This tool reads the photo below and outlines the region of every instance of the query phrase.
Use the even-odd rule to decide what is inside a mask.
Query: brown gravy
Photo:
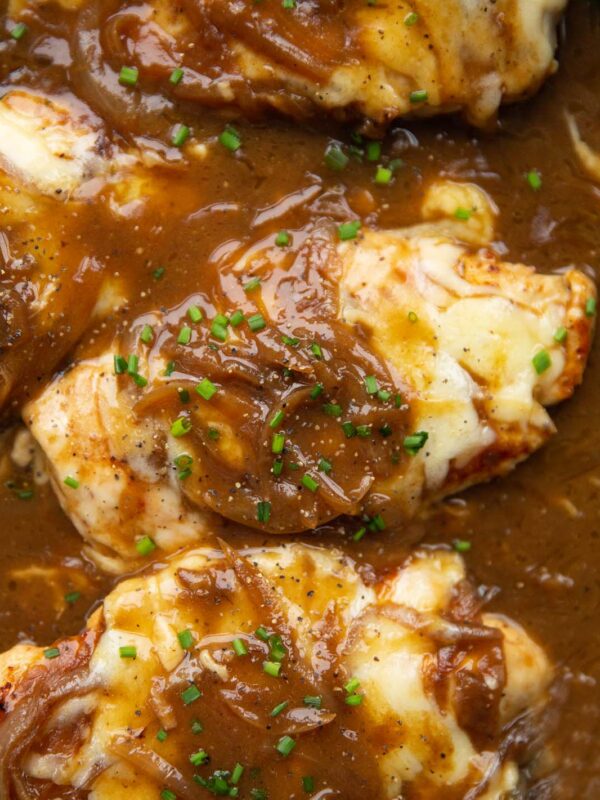
[[[374,226],[393,227],[412,223],[427,181],[439,175],[473,180],[486,189],[500,208],[499,246],[509,260],[522,261],[550,273],[572,264],[598,279],[600,275],[598,222],[600,190],[580,173],[564,122],[565,109],[574,112],[590,145],[600,147],[600,14],[585,0],[571,3],[561,47],[559,72],[532,102],[503,111],[501,129],[495,136],[471,131],[450,119],[395,127],[384,142],[385,151],[404,160],[406,166],[392,188],[372,188],[372,166],[353,162],[343,175],[332,174],[323,163],[323,153],[331,139],[348,141],[348,130],[316,124],[299,127],[274,119],[252,125],[236,121],[244,142],[244,160],[232,159],[226,151],[196,166],[194,196],[186,196],[176,179],[165,176],[165,200],[160,226],[114,226],[90,205],[78,222],[92,253],[114,271],[125,265],[132,298],[125,315],[130,320],[159,304],[167,306],[183,301],[198,269],[223,242],[258,239],[262,214],[279,202],[274,228],[302,228],[316,210],[297,200],[299,191],[317,183],[331,210],[366,209]],[[335,544],[379,572],[401,559],[409,544],[422,536],[428,544],[468,539],[473,545],[465,557],[476,582],[498,588],[492,605],[523,623],[545,645],[564,673],[568,696],[557,708],[559,719],[554,742],[561,759],[553,795],[561,799],[593,800],[600,793],[600,643],[597,630],[600,605],[600,369],[598,340],[583,385],[572,400],[553,413],[559,432],[550,445],[506,479],[473,490],[447,503],[429,519],[402,530],[385,530],[354,544],[337,522],[314,534],[310,541]],[[4,557],[0,566],[0,646],[6,649],[21,639],[44,643],[79,630],[86,615],[111,586],[81,556],[81,542],[46,486],[29,498],[6,486],[0,490],[0,514]],[[78,355],[96,352],[122,322],[119,318],[102,329],[91,331],[77,349]],[[235,547],[268,541],[262,534],[226,525],[223,532]],[[205,113],[194,122],[203,135],[213,136],[222,130],[223,120]],[[44,65],[32,52],[40,72],[30,74],[30,81],[61,82],[62,72]],[[532,191],[523,176],[534,167],[540,170],[544,184],[539,192]],[[19,57],[10,51],[0,54],[3,76],[16,67]],[[39,374],[30,372],[21,389],[25,396],[33,391]],[[164,264],[166,277],[156,282],[152,271]],[[34,573],[37,568],[57,570],[52,576]],[[182,219],[188,216],[185,235],[181,235]],[[543,785],[534,796],[547,797]]]

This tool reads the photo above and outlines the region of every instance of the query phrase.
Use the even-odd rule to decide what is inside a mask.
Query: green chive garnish
[[[192,683],[192,684],[181,693],[181,698],[185,705],[189,705],[198,699],[202,696],[202,692],[198,689],[196,685]]]
[[[357,237],[359,231],[361,227],[361,222],[357,220],[355,221],[348,222],[341,224],[338,228],[338,233],[340,240],[344,241],[351,240]]]
[[[119,83],[123,85],[132,87],[136,85],[138,79],[139,73],[138,69],[135,67],[129,67],[125,66],[121,68],[119,75]]]
[[[218,389],[216,385],[208,378],[204,378],[195,388],[195,391],[204,399],[208,401],[217,393]]]
[[[257,521],[265,524],[269,522],[271,515],[271,503],[268,501],[259,501],[257,504]]]
[[[270,713],[270,717],[275,717],[282,713],[286,709],[289,704],[289,701],[283,701],[274,707]]]
[[[540,375],[546,371],[551,365],[551,358],[548,352],[544,349],[537,352],[532,359],[532,363],[537,374]]]
[[[309,490],[314,493],[319,489],[319,484],[311,475],[307,473],[302,477],[301,482],[303,486]]]
[[[60,651],[58,648],[54,647],[55,648],[49,648],[43,651],[43,654],[45,658],[50,660],[55,658],[59,656],[60,655]]]
[[[120,646],[119,649],[119,654],[121,658],[126,659],[137,659],[137,648],[134,646]]]
[[[64,484],[69,487],[73,489],[78,489],[80,485],[79,481],[75,478],[71,476],[67,476],[64,480]]]
[[[296,741],[288,735],[284,735],[275,746],[275,748],[281,755],[287,757],[292,751],[296,745]]]
[[[180,417],[172,423],[170,431],[172,436],[179,438],[189,433],[192,428],[192,424],[190,420],[186,417]]]
[[[426,443],[429,437],[428,433],[424,431],[420,431],[405,437],[403,444],[406,451],[413,455],[415,455]]]
[[[157,546],[156,544],[149,536],[145,535],[136,541],[135,547],[138,553],[142,556],[147,556],[155,550]]]
[[[232,646],[237,656],[243,656],[248,654],[247,648],[244,642],[241,638],[237,638],[232,641]]]
[[[194,638],[192,633],[190,630],[186,629],[177,633],[178,640],[182,649],[187,650],[193,646],[194,642]]]

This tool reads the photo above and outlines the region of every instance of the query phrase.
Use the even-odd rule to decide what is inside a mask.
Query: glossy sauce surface
[[[140,213],[125,203],[119,222],[94,199],[79,210],[77,220],[56,214],[43,222],[56,241],[83,237],[86,249],[102,266],[103,273],[123,276],[127,286],[128,305],[84,336],[75,352],[77,357],[95,354],[155,308],[177,309],[171,328],[177,332],[189,304],[200,299],[196,289],[201,277],[203,301],[217,311],[223,259],[243,246],[274,236],[283,228],[300,240],[317,219],[335,225],[357,217],[375,227],[402,227],[418,221],[420,201],[428,184],[440,175],[479,183],[499,206],[498,247],[507,259],[531,264],[548,273],[572,264],[593,277],[598,276],[600,190],[580,172],[565,125],[565,109],[575,113],[588,143],[600,148],[600,55],[597,48],[600,21],[597,10],[584,2],[571,4],[560,54],[561,69],[534,100],[503,112],[501,130],[495,135],[475,133],[448,119],[394,128],[382,144],[387,158],[401,158],[405,163],[390,186],[374,185],[372,163],[352,160],[342,173],[330,171],[322,156],[332,141],[351,143],[350,130],[314,123],[298,127],[279,120],[235,124],[244,144],[241,155],[211,147],[210,157],[179,168],[155,170],[159,200]],[[339,522],[310,535],[311,541],[340,546],[367,568],[382,572],[402,560],[410,543],[423,536],[428,543],[469,540],[471,547],[465,557],[477,582],[496,589],[492,605],[523,623],[547,648],[564,673],[565,696],[557,704],[558,726],[554,738],[561,762],[556,776],[555,797],[594,799],[600,784],[597,738],[600,732],[600,649],[596,630],[600,599],[600,435],[598,428],[600,377],[597,344],[583,386],[572,401],[553,413],[559,432],[549,446],[507,478],[454,499],[424,521],[368,535],[357,544]],[[111,585],[81,558],[80,540],[60,511],[47,486],[29,492],[31,478],[6,465],[3,479],[12,482],[0,490],[0,514],[4,556],[0,570],[2,647],[26,638],[42,643],[77,631],[84,617]],[[75,78],[73,72],[56,66],[65,29],[58,17],[53,26],[42,18],[39,27],[49,26],[43,45],[9,44],[1,56],[3,76],[18,67],[23,81],[54,87]],[[34,393],[40,377],[64,362],[66,350],[50,341],[49,359],[34,351],[15,393],[15,401]],[[191,120],[198,139],[212,143],[223,130],[223,118],[193,109],[177,98],[177,116]],[[227,524],[221,532],[234,547],[268,542],[266,535]],[[73,345],[89,311],[81,304],[81,318],[71,315],[68,326]],[[532,168],[541,171],[542,189],[534,192],[524,177]],[[23,255],[34,254],[35,242],[23,236],[13,242]],[[79,266],[76,256],[68,262],[65,292],[73,291],[68,271]],[[55,65],[45,65],[42,49],[53,56]],[[35,577],[34,566],[56,570]],[[318,332],[328,341],[324,324]]]

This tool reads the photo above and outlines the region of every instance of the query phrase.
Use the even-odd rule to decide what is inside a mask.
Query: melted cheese
[[[388,798],[400,797],[405,784],[420,796],[441,797],[453,787],[471,788],[482,784],[484,798],[496,798],[519,785],[519,765],[489,749],[479,751],[460,724],[451,698],[449,706],[441,709],[425,679],[442,646],[433,630],[448,627],[448,608],[460,585],[464,587],[465,569],[460,556],[446,551],[419,551],[377,587],[366,587],[351,562],[336,553],[297,545],[280,548],[251,552],[251,560],[274,588],[280,606],[297,631],[299,651],[306,663],[318,663],[319,639],[315,634],[333,606],[342,632],[338,651],[344,673],[360,678],[366,722],[387,745],[375,754]],[[157,781],[122,761],[112,748],[115,737],[155,724],[150,697],[153,680],[186,667],[176,631],[192,630],[196,644],[193,651],[205,669],[228,670],[226,664],[215,662],[203,641],[222,641],[225,646],[250,625],[254,625],[247,600],[234,573],[215,551],[197,550],[186,553],[151,575],[139,575],[120,584],[104,602],[103,631],[89,664],[90,680],[97,688],[76,699],[66,699],[55,707],[44,726],[44,733],[59,729],[80,715],[88,720],[77,749],[68,760],[51,751],[37,752],[34,744],[25,761],[26,772],[35,778],[73,787],[90,786],[92,800],[120,800],[135,791],[136,797],[156,797]],[[520,627],[506,619],[484,614],[483,622],[502,631],[506,675],[500,724],[509,726],[525,708],[532,712],[544,704],[552,671],[544,654]],[[177,576],[182,569],[197,574],[216,568],[222,570],[221,584],[229,601],[209,620],[201,618]],[[176,725],[160,753],[175,764],[194,745]],[[24,656],[36,662],[39,651],[16,649],[3,658],[4,673],[13,662],[21,671]],[[136,646],[136,660],[120,658],[120,646]],[[475,662],[466,661],[460,669],[476,670]],[[389,615],[390,607],[402,613],[398,620]],[[425,615],[428,624],[423,628],[417,615]]]
[[[304,76],[267,61],[263,55],[238,42],[231,43],[238,55],[240,72],[258,89],[277,78],[299,95],[308,95],[318,104],[330,109],[352,106],[368,116],[381,121],[404,115],[429,114],[439,111],[465,110],[472,122],[484,123],[494,115],[503,101],[512,101],[536,89],[548,74],[554,72],[555,26],[567,0],[502,0],[490,5],[470,0],[447,0],[442,4],[434,0],[413,0],[409,2],[357,6],[345,24],[356,29],[363,56],[358,63],[342,64],[333,68],[326,81],[314,84]],[[426,103],[416,102],[410,97],[414,91],[426,93]],[[416,11],[417,23],[408,25],[405,20]],[[274,93],[270,100],[278,106],[278,97]]]

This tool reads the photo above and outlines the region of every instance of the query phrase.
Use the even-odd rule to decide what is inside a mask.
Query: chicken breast
[[[24,87],[9,88],[0,99],[0,198],[3,226],[0,236],[0,410],[14,417],[14,410],[48,374],[53,371],[90,325],[110,314],[126,302],[122,278],[105,273],[105,261],[91,243],[91,233],[103,215],[120,218],[134,216],[162,190],[162,182],[152,174],[152,167],[161,162],[160,155],[121,148],[108,140],[102,121],[80,100],[68,92],[52,95]]]
[[[246,0],[224,3],[219,0],[187,0],[178,6],[159,0],[146,5],[86,2],[80,4],[80,34],[75,41],[75,54],[90,63],[90,74],[80,78],[88,85],[97,84],[96,99],[107,111],[122,107],[124,94],[117,84],[118,66],[127,56],[145,84],[153,92],[160,77],[165,85],[173,69],[184,69],[184,77],[163,94],[165,108],[170,108],[172,95],[213,106],[237,105],[254,113],[266,105],[300,118],[322,107],[340,118],[363,116],[382,124],[398,117],[460,111],[476,124],[485,124],[495,115],[501,103],[520,99],[534,92],[555,68],[556,24],[567,0],[500,0],[491,4],[478,0],[449,0],[443,4],[430,0],[405,0],[393,3],[366,3],[361,0],[303,0],[290,6]],[[139,103],[138,112],[144,117],[144,103]]]
[[[357,525],[375,530],[400,524],[443,496],[504,473],[543,444],[555,429],[545,407],[569,397],[582,377],[594,325],[595,287],[582,273],[571,269],[560,275],[540,275],[527,266],[503,262],[494,252],[449,238],[455,222],[433,220],[443,206],[438,188],[433,187],[426,209],[432,220],[407,231],[360,231],[357,223],[346,240],[328,226],[317,227],[292,251],[263,241],[218,268],[223,292],[216,299],[196,294],[179,306],[143,315],[105,354],[73,365],[26,407],[24,419],[46,455],[59,500],[92,549],[105,557],[104,566],[118,571],[138,555],[139,540],[148,536],[166,552],[201,539],[211,513],[274,533],[309,530],[342,514],[357,516]],[[489,227],[483,213],[470,219],[462,236],[477,241]],[[454,186],[451,192],[473,199],[473,188]]]
[[[539,731],[553,671],[543,651],[520,626],[502,616],[480,612],[481,598],[467,582],[462,558],[448,551],[418,551],[380,582],[367,585],[351,561],[338,553],[294,545],[239,554],[231,550],[191,550],[152,572],[124,581],[109,595],[83,634],[45,649],[19,645],[1,657],[0,759],[3,797],[74,795],[99,800],[166,797],[195,798],[202,786],[213,794],[287,800],[301,795],[424,799],[475,796],[489,800],[507,796],[520,785],[522,767],[542,754],[529,746]]]

